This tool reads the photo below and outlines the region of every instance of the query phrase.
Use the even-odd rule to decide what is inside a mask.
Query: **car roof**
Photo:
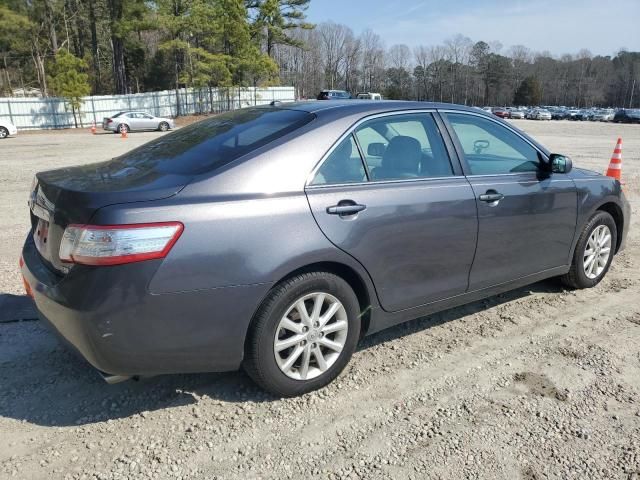
[[[331,102],[321,101],[302,101],[277,104],[277,108],[303,111],[321,116],[344,116],[352,114],[371,114],[407,110],[430,109],[439,109],[458,110],[472,112],[479,112],[478,109],[461,105],[446,103],[391,100],[365,100],[356,102],[352,100],[336,100]]]

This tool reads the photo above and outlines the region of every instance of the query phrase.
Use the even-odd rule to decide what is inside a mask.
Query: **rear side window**
[[[322,163],[311,185],[352,183],[358,182],[440,177],[452,176],[453,172],[447,151],[436,123],[431,114],[402,114],[386,116],[370,120],[362,124],[339,144]],[[365,158],[361,158],[358,143]]]
[[[365,169],[356,144],[352,135],[348,135],[332,152],[323,163],[317,172],[312,182],[312,185],[353,183],[356,182],[362,182],[367,180]]]
[[[371,175],[372,180],[386,180],[420,178],[449,176],[453,175],[452,167],[445,146],[438,128],[431,114],[404,114],[387,116],[371,120],[359,126],[355,133],[365,156],[365,160]]]
[[[116,173],[124,169],[134,169],[140,172],[194,175],[213,171],[305,125],[313,119],[314,115],[307,112],[266,107],[254,107],[226,113],[189,125],[137,148],[109,162],[108,169]]]

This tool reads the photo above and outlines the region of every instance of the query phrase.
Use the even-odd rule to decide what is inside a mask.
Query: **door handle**
[[[479,197],[480,200],[485,202],[490,203],[498,202],[504,198],[504,195],[495,191],[496,190],[488,190],[485,194],[481,194]]]
[[[336,205],[327,207],[326,211],[329,214],[344,216],[353,215],[357,213],[366,209],[366,206],[349,201],[341,201]]]

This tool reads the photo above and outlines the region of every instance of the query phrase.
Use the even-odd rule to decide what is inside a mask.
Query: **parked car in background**
[[[553,153],[511,124],[464,106],[418,102],[319,102],[315,101],[248,108],[217,115],[185,127],[106,162],[37,173],[29,202],[31,226],[20,261],[25,284],[42,318],[111,381],[154,374],[235,370],[242,366],[257,383],[278,396],[295,396],[323,387],[343,371],[362,336],[414,319],[557,275],[571,288],[594,287],[606,274],[615,254],[623,248],[629,227],[630,207],[617,180],[573,166],[569,157]]]
[[[352,97],[350,93],[346,91],[342,90],[323,90],[318,94],[317,100],[340,100],[351,99]]]
[[[492,108],[492,113],[496,116],[500,118],[508,118],[509,116],[509,111],[504,108],[500,107],[494,107],[496,108]]]
[[[551,111],[551,116],[552,120],[562,120],[567,119],[567,118],[569,114],[567,110],[559,109],[553,109],[555,110]]]
[[[477,107],[484,111],[488,113],[492,113],[492,108],[488,106],[484,106],[486,107]]]
[[[551,120],[551,114],[548,110],[539,108],[538,109],[534,109],[534,110],[531,114],[530,118],[536,120]]]
[[[615,113],[613,109],[600,109],[602,110],[597,110],[592,117],[592,120],[597,121],[601,121],[605,122],[612,121]]]
[[[156,117],[148,113],[140,111],[124,111],[103,119],[103,129],[109,131],[116,133],[125,133],[130,131],[149,130],[153,130],[166,131],[175,127],[173,119],[168,118]]]
[[[575,113],[574,120],[582,121],[586,121],[589,120],[589,117],[591,113],[590,110],[586,109],[580,109],[576,115]]]
[[[373,100],[383,100],[382,95],[379,93],[363,92],[356,94],[356,99]]]
[[[524,119],[525,117],[525,112],[521,110],[515,109],[514,109],[509,112],[509,118],[514,119]]]
[[[571,109],[567,111],[567,117],[565,117],[569,120],[579,120],[578,116],[580,116],[581,112],[579,109]]]
[[[613,122],[618,123],[640,123],[640,109],[621,109],[617,111],[613,117]]]
[[[9,121],[5,119],[0,118],[0,139],[3,139],[9,137],[7,136],[16,135],[17,133],[17,128]]]

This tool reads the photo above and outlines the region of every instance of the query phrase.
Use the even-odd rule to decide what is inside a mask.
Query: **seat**
[[[421,143],[413,137],[405,136],[397,136],[392,138],[387,147],[382,158],[381,166],[372,171],[373,178],[377,180],[416,178],[420,176],[420,166],[422,155]]]
[[[314,183],[319,184],[326,184],[350,182],[358,182],[366,179],[363,165],[359,156],[352,158],[353,148],[351,139],[346,139],[330,155],[320,169]]]

